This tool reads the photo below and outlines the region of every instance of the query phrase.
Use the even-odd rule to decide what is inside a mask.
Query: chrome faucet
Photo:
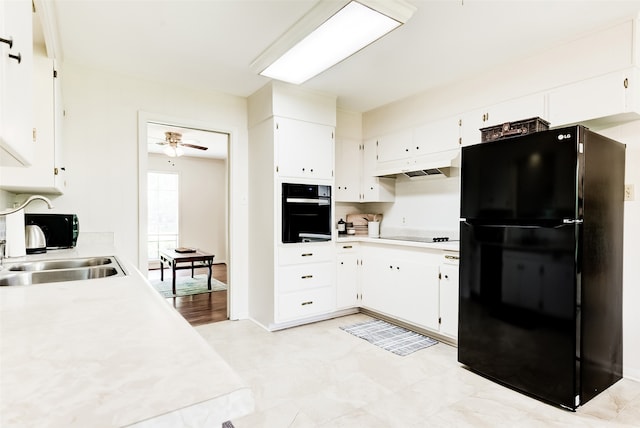
[[[11,214],[16,212],[24,208],[25,207],[34,200],[42,200],[46,202],[48,206],[49,209],[55,208],[54,207],[51,201],[47,198],[43,196],[39,195],[32,195],[22,204],[16,208],[10,208],[3,211],[0,211],[0,215],[4,215],[3,216]]]

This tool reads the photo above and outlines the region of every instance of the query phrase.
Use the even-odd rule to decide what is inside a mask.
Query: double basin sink
[[[102,256],[100,257],[76,258],[9,263],[0,270],[0,286],[25,285],[93,279],[126,275],[115,256]]]

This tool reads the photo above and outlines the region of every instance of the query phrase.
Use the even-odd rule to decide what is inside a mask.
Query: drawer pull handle
[[[447,255],[445,255],[445,259],[455,260],[459,260],[459,256]]]
[[[313,253],[302,253],[301,256],[304,257],[313,256]]]
[[[343,249],[350,249],[354,247],[351,245],[343,245]]]
[[[313,275],[305,275],[300,277],[302,278],[300,279],[309,279],[313,278]]]
[[[8,54],[8,57],[17,61],[19,65],[21,62],[21,53],[16,54],[18,55],[10,54]]]
[[[301,304],[302,306],[309,305],[313,304],[313,301],[305,301],[307,302],[302,302]]]
[[[4,43],[8,44],[9,48],[11,49],[13,46],[13,41],[12,37],[7,38],[9,39],[1,38],[0,36],[0,43]]]

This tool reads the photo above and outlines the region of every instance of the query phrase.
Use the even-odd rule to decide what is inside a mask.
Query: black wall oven
[[[331,186],[323,185],[282,183],[282,243],[308,242],[327,241],[331,240]]]

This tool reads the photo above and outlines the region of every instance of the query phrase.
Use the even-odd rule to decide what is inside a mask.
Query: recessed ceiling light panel
[[[261,75],[296,84],[300,84],[336,64],[403,24],[412,14],[415,9],[403,2],[398,2],[402,7],[400,13],[394,13],[393,6],[395,2],[391,0],[380,2],[368,0],[351,1],[327,18],[321,19],[317,16],[328,12],[327,2],[321,2],[260,56],[252,65]],[[285,52],[273,62],[274,57],[280,54],[275,51]],[[320,21],[318,26],[309,23]],[[375,8],[377,3],[383,7]]]

